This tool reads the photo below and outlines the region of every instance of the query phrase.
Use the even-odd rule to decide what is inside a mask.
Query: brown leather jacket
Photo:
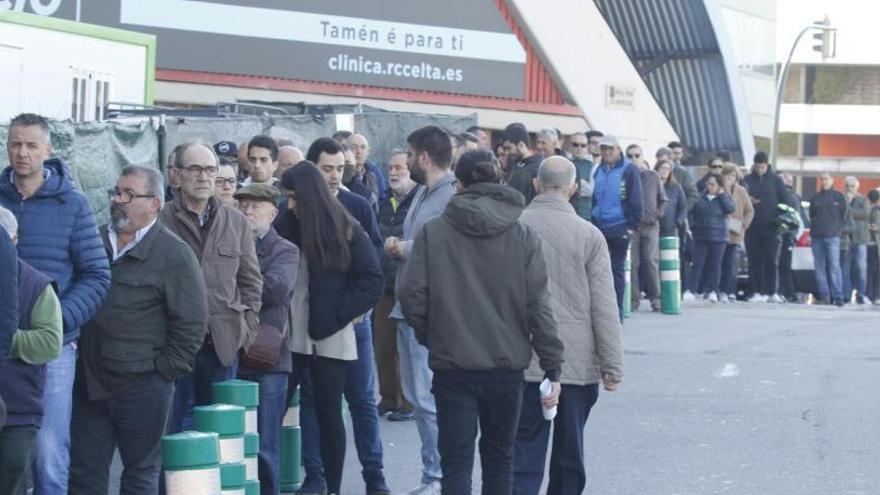
[[[172,202],[166,204],[159,216],[160,222],[190,246],[199,260],[207,288],[209,315],[208,332],[220,362],[226,367],[234,363],[238,350],[249,345],[256,333],[259,311],[261,307],[262,279],[255,249],[254,237],[245,217],[235,209],[210,199],[211,218],[208,230],[203,233],[194,214],[185,208],[178,193]]]

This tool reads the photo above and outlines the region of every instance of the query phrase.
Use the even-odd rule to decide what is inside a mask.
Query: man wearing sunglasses
[[[585,133],[578,132],[573,134],[570,139],[570,150],[578,179],[578,189],[573,198],[573,205],[578,215],[582,218],[589,221],[592,216],[593,176],[594,163],[593,158],[590,152],[590,143]]]
[[[637,231],[633,233],[631,241],[631,309],[636,312],[640,303],[640,293],[644,292],[654,312],[660,312],[659,247],[659,222],[664,213],[667,202],[666,194],[660,176],[648,166],[648,162],[644,159],[641,147],[631,143],[626,149],[626,156],[639,170],[639,178],[641,185],[643,212]]]

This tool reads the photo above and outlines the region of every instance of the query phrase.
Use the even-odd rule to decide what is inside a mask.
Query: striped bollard
[[[245,407],[245,432],[250,433],[258,433],[258,419],[257,410],[259,403],[259,384],[256,382],[237,379],[220,382],[217,382],[212,385],[212,395],[214,403],[230,404]]]
[[[257,480],[247,480],[245,483],[245,495],[260,495],[260,482]]]
[[[214,404],[206,406],[197,406],[193,408],[194,426],[197,431],[208,432],[214,432],[219,435],[220,455],[220,463],[245,463],[244,442],[245,408],[240,406],[224,404]]]
[[[221,495],[245,495],[246,469],[244,462],[232,463],[221,464],[220,468],[221,480]]]
[[[284,417],[281,432],[280,455],[280,493],[294,493],[299,487],[301,483],[301,432],[299,416],[300,391],[298,387],[291,398],[288,410]]]
[[[216,433],[195,432],[189,431],[163,437],[161,441],[162,459],[167,495],[216,495],[221,489],[219,438]]]
[[[670,236],[660,238],[659,244],[660,250],[660,266],[659,264],[661,287],[661,311],[663,314],[676,315],[681,313],[681,288],[679,250],[679,237]]]
[[[246,433],[244,435],[246,473],[246,480],[258,480],[258,458],[260,449],[259,440],[259,435],[255,433]]]
[[[632,290],[631,283],[631,261],[630,254],[631,250],[627,249],[627,256],[624,262],[624,281],[625,279],[623,297],[623,317],[628,318],[631,313],[631,294]]]

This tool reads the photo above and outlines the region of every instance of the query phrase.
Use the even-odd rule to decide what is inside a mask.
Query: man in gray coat
[[[640,169],[640,180],[642,188],[643,212],[638,231],[633,233],[631,242],[630,251],[632,268],[631,273],[631,305],[633,312],[638,309],[640,301],[640,293],[644,292],[654,312],[660,312],[659,246],[659,220],[663,216],[667,202],[665,190],[661,179],[657,172],[650,169],[646,161],[641,158],[641,148],[635,144],[627,147],[626,153]]]
[[[604,237],[598,229],[578,216],[568,200],[577,190],[574,165],[563,157],[552,157],[542,161],[535,184],[538,195],[520,217],[521,222],[535,230],[543,242],[553,307],[558,323],[558,336],[563,342],[565,364],[561,376],[562,389],[555,421],[547,493],[565,495],[582,493],[586,481],[583,450],[584,429],[591,408],[598,398],[598,382],[602,382],[606,390],[614,391],[622,378],[621,326],[617,309],[609,254]],[[534,357],[525,375],[527,383],[524,394],[514,457],[514,493],[518,495],[537,495],[541,486],[550,432],[550,422],[543,419],[539,388],[543,376]]]

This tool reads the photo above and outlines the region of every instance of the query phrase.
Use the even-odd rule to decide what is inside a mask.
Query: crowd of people
[[[708,173],[697,181],[681,162],[686,150],[676,141],[659,150],[651,167],[640,148],[594,130],[566,137],[548,127],[531,134],[523,124],[510,124],[494,144],[486,130],[474,127],[460,133],[430,125],[413,131],[382,167],[372,160],[367,136],[344,131],[313,141],[306,151],[263,134],[242,143],[189,140],[171,150],[165,175],[155,166],[126,166],[109,190],[110,222],[97,227],[89,202],[74,185],[69,165],[53,155],[48,121],[36,114],[21,114],[10,122],[7,146],[10,164],[0,178],[0,393],[5,406],[0,439],[0,493],[73,494],[107,493],[114,450],[122,458],[121,493],[162,493],[160,442],[162,435],[193,429],[192,407],[211,403],[211,384],[236,377],[259,382],[260,493],[279,494],[279,432],[291,395],[300,390],[304,482],[297,494],[340,494],[347,445],[342,406],[347,402],[366,494],[387,494],[379,420],[414,421],[421,447],[422,473],[408,494],[470,494],[478,430],[484,494],[538,494],[545,477],[545,461],[549,450],[548,494],[580,494],[585,488],[584,428],[600,389],[615,391],[623,377],[621,335],[626,259],[632,257],[633,309],[644,295],[653,310],[660,310],[659,238],[679,237],[687,299],[700,296],[717,303],[735,298],[739,254],[746,246],[754,301],[780,301],[780,245],[791,232],[789,209],[801,203],[760,152],[746,178],[723,152],[708,162]],[[839,303],[849,282],[860,296],[868,291],[869,277],[840,275],[876,270],[880,199],[874,190],[865,201],[847,181],[847,196],[836,192],[829,176],[810,206],[820,297]]]

